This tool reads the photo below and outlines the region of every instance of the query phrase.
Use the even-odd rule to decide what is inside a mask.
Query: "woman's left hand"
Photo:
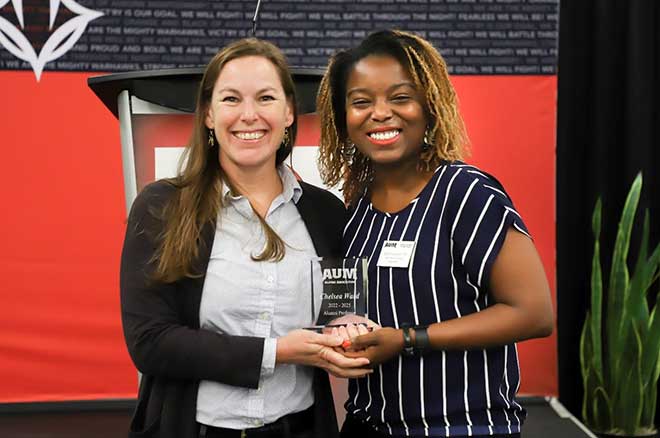
[[[365,357],[369,359],[369,365],[373,366],[387,361],[401,353],[404,343],[402,330],[389,327],[384,327],[351,339],[351,345],[344,354],[348,357],[356,358],[357,357]]]

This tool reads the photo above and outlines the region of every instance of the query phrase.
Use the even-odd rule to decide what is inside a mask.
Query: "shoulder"
[[[345,211],[345,205],[339,198],[329,191],[305,182],[299,180],[299,183],[303,191],[302,197],[304,197],[306,201],[316,205],[316,206],[340,211]]]
[[[461,199],[467,194],[488,198],[492,196],[510,202],[510,198],[503,186],[493,175],[475,166],[458,161],[446,164],[446,176],[443,177],[451,187],[450,194],[455,199]]]
[[[498,226],[502,224],[506,226],[512,225],[521,232],[529,236],[529,232],[520,214],[517,210],[512,199],[496,177],[474,166],[459,162],[455,162],[448,165],[447,171],[453,180],[453,186],[448,197],[449,210],[456,215],[456,221],[475,226],[481,223],[486,223]]]
[[[147,215],[152,216],[157,212],[161,211],[172,197],[176,193],[178,189],[172,180],[166,179],[162,179],[151,183],[144,187],[137,196],[132,205],[129,217],[129,221],[139,221],[145,218]]]

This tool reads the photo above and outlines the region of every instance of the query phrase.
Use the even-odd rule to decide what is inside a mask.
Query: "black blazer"
[[[128,437],[198,438],[198,426],[195,420],[199,380],[211,380],[242,387],[257,388],[259,379],[264,340],[262,338],[231,336],[199,329],[199,310],[204,280],[214,236],[215,224],[208,224],[202,230],[199,246],[199,258],[195,264],[195,270],[203,275],[197,278],[186,278],[170,284],[152,284],[146,275],[152,267],[150,262],[156,249],[156,237],[162,228],[161,222],[155,214],[175,192],[176,188],[164,180],[148,185],[137,197],[130,212],[121,260],[120,286],[123,330],[129,353],[138,370],[143,374],[139,390],[137,404]],[[303,194],[296,205],[307,228],[319,256],[341,255],[341,237],[346,219],[346,212],[342,202],[329,192],[302,182]],[[316,369],[314,383],[316,415],[316,437],[338,437],[335,412],[328,377],[325,371]]]

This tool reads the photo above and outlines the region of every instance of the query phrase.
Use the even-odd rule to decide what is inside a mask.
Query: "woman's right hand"
[[[334,349],[341,346],[344,339],[334,329],[332,334],[321,334],[309,330],[299,329],[291,332],[277,340],[276,357],[276,363],[289,363],[319,367],[337,377],[348,378],[358,378],[373,372],[369,367],[369,360],[365,358],[349,358]]]

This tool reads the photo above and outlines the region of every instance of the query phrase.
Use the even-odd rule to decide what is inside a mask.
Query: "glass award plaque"
[[[312,326],[307,328],[322,332],[329,328],[350,324],[366,324],[368,280],[367,268],[368,260],[365,256],[358,258],[321,258],[311,261],[311,318]]]

